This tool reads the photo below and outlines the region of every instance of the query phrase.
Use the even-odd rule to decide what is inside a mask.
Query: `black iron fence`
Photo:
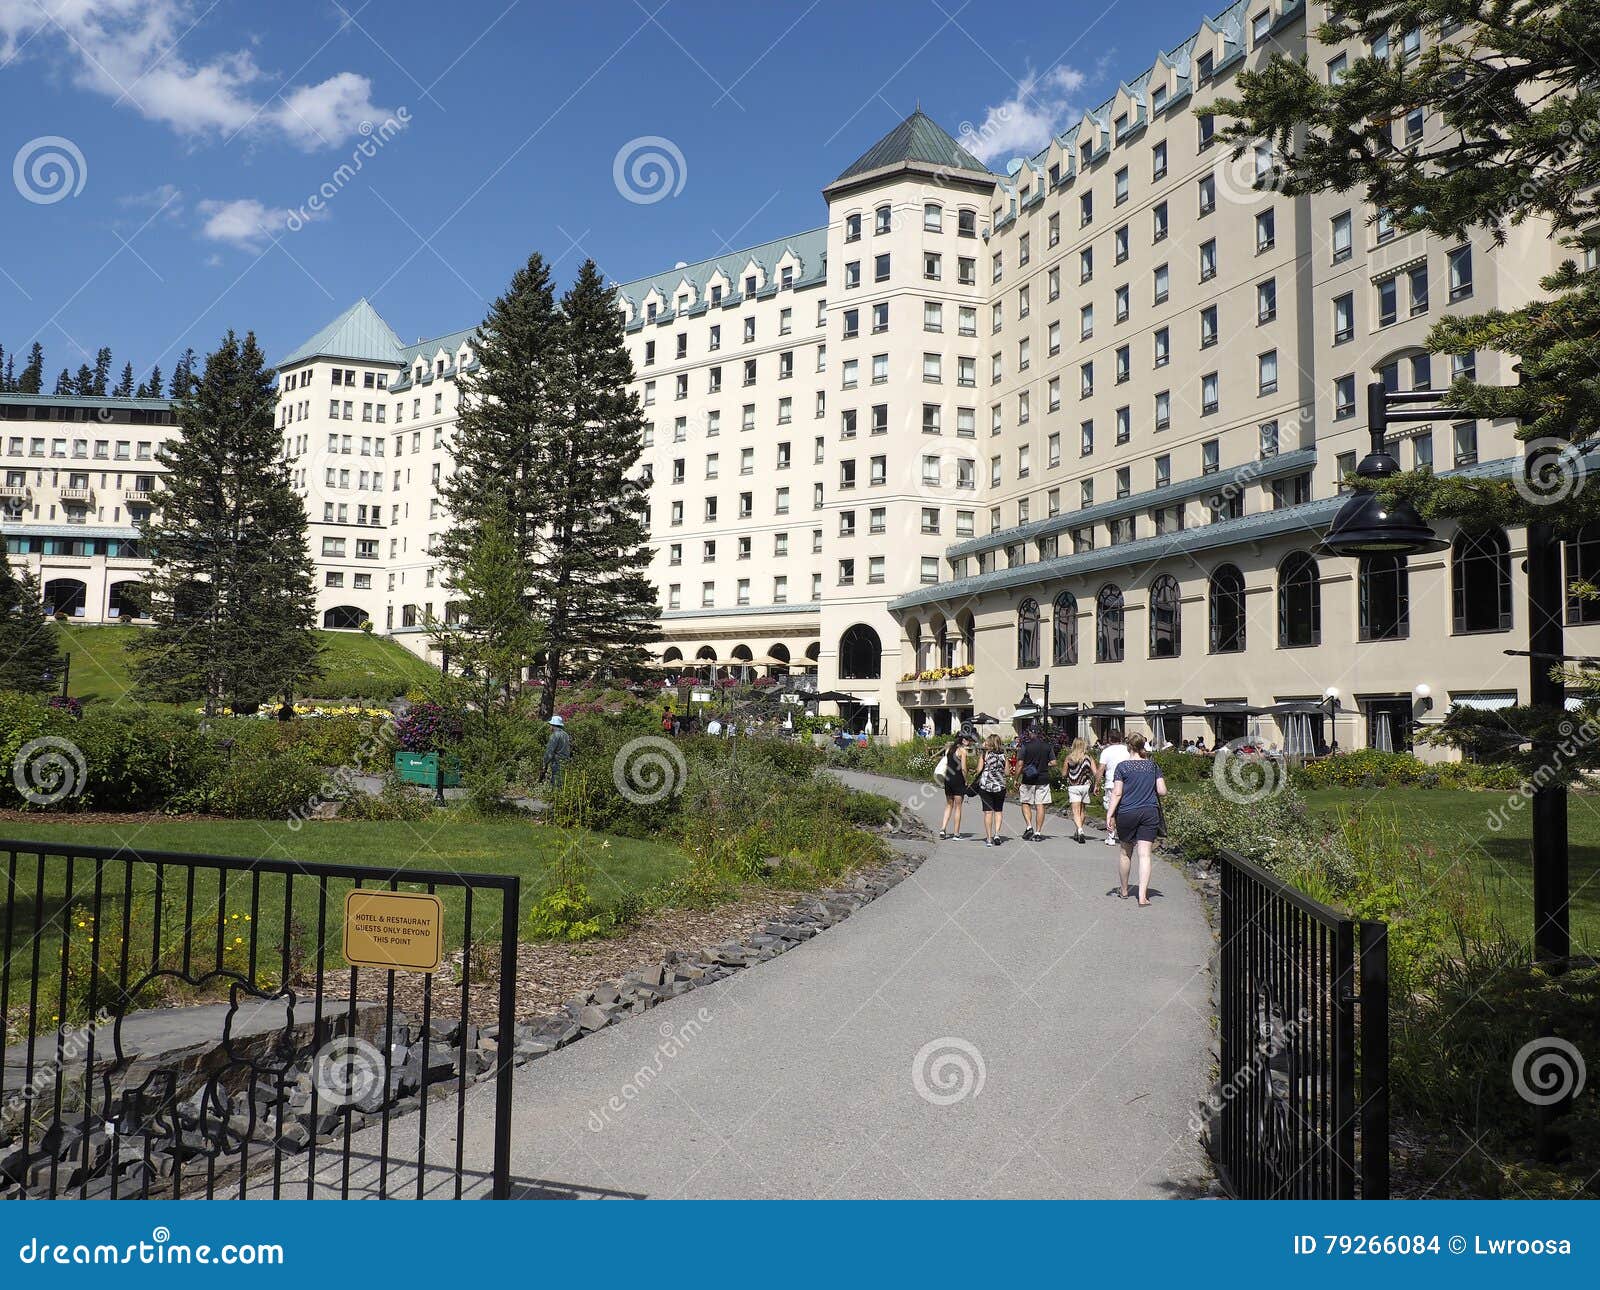
[[[1240,1198],[1381,1199],[1389,1195],[1389,1083],[1387,925],[1355,920],[1315,901],[1257,865],[1226,855],[1221,866],[1221,1078],[1211,1143],[1226,1185]]]
[[[517,877],[0,841],[5,888],[0,924],[0,1197],[350,1196],[510,1194],[509,1149],[519,888]],[[468,1124],[469,1085],[494,1082],[473,1095],[474,1117]]]

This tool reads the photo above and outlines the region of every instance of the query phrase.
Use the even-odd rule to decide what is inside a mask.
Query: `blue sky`
[[[400,0],[0,0],[0,158],[12,158],[12,186],[0,185],[0,341],[10,353],[43,342],[49,382],[104,343],[141,375],[156,361],[168,372],[186,344],[204,353],[228,327],[256,330],[270,358],[283,353],[364,294],[407,340],[474,324],[530,250],[543,250],[566,280],[585,254],[619,280],[822,223],[821,186],[920,102],[948,130],[987,128],[992,165],[1034,146],[1196,28],[1203,10],[1171,0],[1082,4],[940,0],[697,3],[692,0],[602,0],[570,5],[531,0],[421,4]],[[640,138],[672,166],[671,192],[653,201],[627,200],[615,177],[617,157]]]

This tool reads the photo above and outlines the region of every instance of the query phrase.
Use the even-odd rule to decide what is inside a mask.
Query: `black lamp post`
[[[1025,683],[1022,695],[1017,704],[1013,714],[1014,718],[1026,718],[1031,719],[1042,715],[1044,719],[1043,727],[1048,733],[1050,713],[1050,684],[1047,672],[1044,681],[1035,683]],[[1042,692],[1042,709],[1032,702],[1032,693],[1036,688]]]
[[[1531,810],[1535,961],[1557,973],[1567,967],[1570,951],[1567,786],[1556,778],[1534,787]],[[1550,675],[1552,662],[1563,657],[1563,597],[1560,561],[1555,532],[1549,524],[1536,522],[1527,525],[1526,562],[1530,632],[1530,704],[1561,712],[1566,704],[1564,684]],[[1408,502],[1384,503],[1374,492],[1363,490],[1350,496],[1336,515],[1319,550],[1334,556],[1401,555],[1442,550],[1447,547]],[[1384,443],[1390,422],[1428,422],[1452,415],[1437,406],[1438,391],[1389,392],[1380,381],[1367,388],[1371,452],[1357,466],[1358,479],[1380,481],[1398,473],[1400,467]],[[1526,474],[1533,479],[1556,449],[1547,445],[1530,448],[1522,464]]]

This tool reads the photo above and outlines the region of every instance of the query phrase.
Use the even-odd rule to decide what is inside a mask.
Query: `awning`
[[[1108,705],[1094,705],[1078,709],[1077,713],[1078,717],[1099,718],[1126,718],[1131,715],[1125,707],[1121,705],[1114,706]]]
[[[1304,700],[1291,700],[1274,704],[1261,710],[1263,715],[1283,716],[1288,715],[1324,716],[1345,712],[1343,708],[1336,700],[1330,705],[1327,701]]]
[[[1177,702],[1156,706],[1152,706],[1139,715],[1148,720],[1169,717],[1180,717],[1205,715],[1208,710],[1202,707],[1185,703]]]
[[[1450,697],[1453,706],[1479,710],[1492,711],[1515,706],[1517,702],[1517,695],[1515,691],[1478,692],[1452,693]],[[1568,700],[1569,709],[1574,701]]]

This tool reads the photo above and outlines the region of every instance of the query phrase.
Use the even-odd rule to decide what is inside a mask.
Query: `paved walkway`
[[[934,844],[918,873],[841,924],[775,959],[621,1022],[517,1070],[512,1170],[520,1195],[691,1197],[1164,1197],[1201,1193],[1210,1174],[1188,1122],[1206,1087],[1210,1036],[1209,933],[1199,900],[1176,870],[1158,861],[1150,909],[1115,898],[1114,851],[1099,839],[1075,845],[1064,820],[1043,843],[1022,843],[1019,809],[1006,806],[1006,845],[990,850],[970,838]],[[469,1094],[466,1159],[482,1171],[491,1159],[492,1085],[482,1084]],[[431,1121],[429,1158],[454,1157],[453,1116]],[[918,785],[851,774],[849,782],[902,799],[918,797]],[[390,1158],[407,1158],[416,1136],[414,1118],[391,1125]],[[940,802],[914,800],[921,818],[936,829]],[[981,835],[981,816],[969,807],[967,830]],[[470,1194],[488,1189],[481,1171],[469,1183]],[[412,1195],[415,1169],[395,1180]],[[371,1129],[356,1144],[376,1148]]]

